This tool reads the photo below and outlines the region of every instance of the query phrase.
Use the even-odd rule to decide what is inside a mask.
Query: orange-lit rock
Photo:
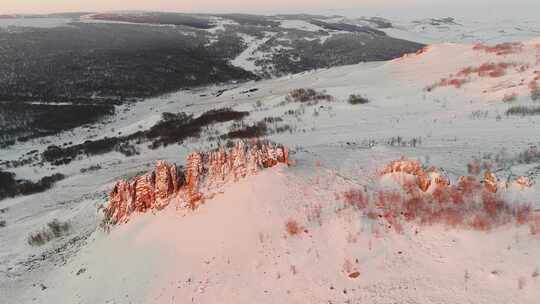
[[[436,170],[435,170],[430,173],[430,177],[433,183],[439,187],[446,187],[450,186],[450,180],[448,177],[448,176],[442,174]]]
[[[383,174],[385,174],[401,172],[413,175],[420,175],[423,170],[420,163],[416,161],[402,159],[402,160],[393,161],[383,169]]]
[[[422,171],[421,171],[417,177],[417,183],[421,191],[426,192],[429,188],[431,185],[431,180],[430,176],[426,173]]]
[[[524,176],[519,176],[514,182],[515,185],[521,188],[528,188],[532,187],[532,183],[529,178]]]
[[[117,183],[113,189],[109,194],[109,205],[105,212],[106,218],[108,218],[112,224],[116,224],[127,219],[130,213],[129,209],[133,201],[134,196],[134,192],[132,186],[126,180],[122,180]]]
[[[133,205],[133,211],[144,212],[152,208],[155,202],[155,195],[154,191],[155,181],[155,172],[150,172],[146,174],[138,177],[137,177],[134,182],[133,186],[135,195]]]
[[[202,195],[199,191],[199,185],[200,177],[203,172],[203,159],[202,154],[196,152],[191,154],[187,157],[186,166],[186,185],[185,185],[187,197],[187,201],[191,208],[195,208],[201,201]]]
[[[431,185],[432,181],[430,175],[422,169],[422,167],[420,163],[416,161],[401,159],[403,160],[393,161],[387,166],[382,170],[383,174],[399,173],[403,173],[414,176],[416,184],[421,191],[425,192],[428,190]]]
[[[484,186],[486,189],[487,190],[492,193],[496,193],[498,189],[497,186],[497,182],[498,182],[497,178],[494,174],[489,171],[486,171],[484,175]]]
[[[127,220],[133,212],[145,212],[152,209],[161,209],[165,207],[175,198],[180,205],[186,205],[193,209],[197,208],[203,201],[206,193],[211,196],[213,191],[218,190],[220,186],[230,181],[235,181],[257,172],[261,169],[275,166],[279,163],[288,164],[289,160],[288,152],[286,148],[265,142],[254,141],[250,142],[238,141],[234,147],[228,150],[222,147],[214,151],[206,152],[193,152],[187,157],[185,172],[180,171],[176,165],[171,165],[163,161],[158,162],[155,170],[134,178],[130,181],[119,181],[109,195],[109,204],[105,211],[106,218],[109,223],[116,224]]]
[[[171,195],[175,193],[178,188],[178,181],[177,170],[175,165],[171,165],[163,161],[158,161],[155,172],[155,204],[151,207],[161,209],[168,205]]]

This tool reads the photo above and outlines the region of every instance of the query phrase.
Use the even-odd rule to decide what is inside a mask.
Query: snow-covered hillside
[[[540,293],[540,239],[528,225],[505,224],[485,231],[435,224],[404,223],[403,231],[397,232],[347,206],[339,195],[352,188],[362,189],[379,180],[378,171],[392,161],[403,157],[438,167],[453,181],[464,175],[483,175],[486,170],[494,173],[502,184],[523,175],[533,183],[530,189],[518,189],[508,203],[528,202],[534,211],[540,209],[540,115],[536,115],[540,62],[540,41],[528,39],[519,44],[481,45],[463,42],[434,44],[417,53],[387,62],[373,62],[317,70],[269,80],[188,90],[119,107],[113,120],[2,149],[2,159],[13,161],[34,148],[42,153],[48,145],[69,145],[146,130],[160,120],[162,112],[185,112],[198,116],[210,110],[225,108],[250,112],[242,121],[210,124],[197,136],[180,143],[152,150],[147,143],[133,143],[139,153],[129,157],[115,151],[98,155],[79,155],[66,166],[32,162],[8,169],[22,178],[36,179],[59,172],[68,176],[45,193],[0,200],[0,219],[6,219],[5,227],[0,227],[0,293],[5,303],[253,303],[397,303],[536,303]],[[104,216],[98,207],[107,203],[107,194],[118,180],[132,177],[153,168],[158,159],[181,165],[190,151],[211,149],[228,141],[224,136],[247,126],[258,126],[262,121],[268,127],[263,137],[290,148],[291,166],[280,165],[230,184],[195,210],[178,209],[174,203],[164,210],[135,215],[125,224],[103,229],[98,226]],[[39,247],[29,244],[28,237],[55,219],[71,224],[69,231]],[[299,88],[312,89],[318,98],[303,101],[294,97]],[[281,26],[306,28],[304,23],[286,21]],[[251,53],[245,53],[235,63],[244,63]],[[405,29],[412,38],[418,33]]]

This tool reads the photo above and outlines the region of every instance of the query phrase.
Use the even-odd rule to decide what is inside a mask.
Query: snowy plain
[[[540,143],[540,116],[506,116],[506,109],[516,105],[533,105],[525,79],[530,80],[540,68],[538,53],[540,24],[479,23],[455,20],[466,25],[444,27],[410,24],[387,30],[387,34],[431,44],[423,53],[408,55],[394,61],[369,63],[320,70],[263,81],[185,91],[120,107],[117,116],[93,129],[79,128],[61,135],[25,143],[1,151],[3,159],[15,159],[27,151],[54,143],[79,142],[145,129],[157,122],[163,112],[185,112],[199,115],[208,110],[227,107],[252,112],[246,121],[256,122],[268,117],[281,117],[294,131],[269,135],[269,139],[290,147],[295,166],[274,168],[227,187],[224,192],[194,212],[180,212],[172,208],[160,212],[141,215],[107,233],[97,227],[101,217],[98,207],[107,202],[107,195],[116,180],[148,170],[160,159],[182,164],[189,151],[214,147],[217,143],[206,140],[208,135],[156,151],[140,146],[141,154],[128,158],[116,152],[79,160],[65,166],[21,167],[12,170],[18,176],[35,179],[58,172],[69,176],[47,192],[0,201],[0,208],[8,208],[7,226],[0,229],[0,293],[5,303],[323,303],[462,303],[535,303],[540,295],[540,239],[530,234],[525,227],[502,227],[488,233],[433,226],[408,225],[403,233],[373,232],[372,226],[356,214],[335,205],[335,191],[368,181],[380,167],[403,156],[441,167],[453,178],[466,174],[468,162],[501,154],[511,157]],[[526,71],[509,70],[500,78],[471,77],[462,87],[442,87],[428,92],[426,88],[463,68],[480,65],[487,62],[524,62],[530,66]],[[55,218],[70,222],[73,227],[69,235],[40,247],[27,245],[27,235],[39,229]],[[312,88],[334,96],[336,101],[301,107],[296,104],[281,104],[287,94],[296,88]],[[476,42],[496,43],[505,41],[523,41],[525,48],[522,53],[499,56],[472,49]],[[540,163],[501,168],[497,173],[501,179],[514,175],[528,175],[538,186]],[[307,231],[299,236],[288,236],[283,225],[290,218],[300,221]],[[395,147],[385,143],[398,136],[406,140],[420,138],[422,143],[414,147]],[[321,222],[310,222],[306,214],[316,205],[324,205]],[[350,94],[360,94],[372,101],[364,105],[351,105],[346,101]],[[99,163],[103,169],[87,173],[79,170]],[[247,52],[232,62],[244,68]],[[539,195],[534,190],[530,193],[536,208],[540,208]],[[507,94],[516,94],[511,104],[502,101]],[[299,110],[300,115],[283,115],[290,110]],[[358,278],[348,277],[351,272],[359,272]],[[216,98],[216,91],[228,89]],[[226,131],[228,125],[215,127]],[[287,26],[305,26],[289,22]]]

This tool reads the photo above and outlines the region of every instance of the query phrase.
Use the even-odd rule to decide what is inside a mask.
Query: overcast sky
[[[77,11],[143,10],[158,11],[201,12],[246,12],[253,13],[318,12],[354,15],[381,15],[442,16],[468,14],[473,13],[477,14],[518,16],[522,14],[537,14],[540,7],[540,0],[0,0],[0,13],[43,13]]]

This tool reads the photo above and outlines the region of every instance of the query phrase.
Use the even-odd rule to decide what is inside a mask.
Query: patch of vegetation
[[[83,168],[79,170],[81,171],[79,172],[84,173],[98,171],[98,170],[102,169],[101,165],[97,164],[98,165],[93,165],[87,168]]]
[[[262,120],[266,123],[273,123],[282,122],[283,120],[283,118],[279,117],[266,117]]]
[[[165,145],[181,142],[189,137],[198,137],[203,127],[217,123],[240,120],[249,115],[249,112],[240,112],[225,108],[226,109],[211,110],[203,114],[197,118],[193,118],[193,116],[185,113],[179,113],[175,114],[171,113],[164,113],[161,120],[144,134],[149,139],[154,139],[151,148],[156,148]]]
[[[292,91],[288,94],[286,98],[286,102],[295,102],[304,103],[308,105],[315,105],[321,101],[334,101],[334,97],[324,92],[317,91],[313,89],[308,89],[300,88]]]
[[[105,20],[126,22],[146,24],[180,25],[187,26],[199,29],[209,29],[215,26],[215,25],[211,23],[209,19],[180,13],[164,13],[161,12],[157,13],[133,14],[116,14],[112,13],[94,14],[91,19],[101,20]]]
[[[42,159],[56,166],[68,164],[78,156],[84,154],[88,156],[91,155],[98,155],[110,152],[116,150],[121,143],[127,140],[127,137],[114,137],[110,138],[106,137],[97,141],[88,140],[83,143],[66,147],[61,147],[54,145],[49,146],[42,154]]]
[[[531,99],[534,101],[540,101],[540,89],[536,89],[531,91]]]
[[[43,136],[52,135],[83,125],[97,122],[101,118],[115,113],[114,105],[106,104],[37,104],[18,101],[12,102],[0,102],[0,145],[6,147],[15,144],[16,140],[23,142],[35,138]]]
[[[235,139],[252,138],[261,137],[267,135],[269,131],[267,124],[263,121],[250,125],[246,125],[236,126],[228,133],[221,136],[221,139]]]
[[[290,219],[286,221],[285,225],[285,229],[289,236],[296,236],[303,232],[303,228],[301,226],[296,220]]]
[[[386,140],[385,144],[389,146],[396,147],[410,147],[414,148],[422,144],[422,138],[420,137],[413,137],[412,139],[408,140],[405,139],[400,136],[396,136],[398,137],[393,137],[387,140]]]
[[[488,118],[489,114],[489,111],[476,110],[476,111],[471,112],[470,118],[473,119],[479,119],[484,118],[484,119]]]
[[[506,115],[509,116],[525,116],[540,115],[540,106],[513,106],[506,111]]]
[[[357,94],[351,94],[348,99],[348,103],[352,105],[362,104],[366,104],[370,102],[369,99]]]
[[[59,165],[68,164],[81,155],[88,155],[86,156],[105,154],[113,151],[117,151],[128,157],[139,153],[131,143],[134,141],[138,143],[146,141],[151,141],[150,148],[154,149],[171,144],[183,142],[186,138],[199,136],[204,127],[214,124],[223,122],[240,120],[249,115],[249,112],[235,111],[228,108],[213,110],[208,111],[196,118],[183,112],[177,113],[162,113],[162,119],[148,130],[144,131],[139,131],[128,135],[97,140],[88,140],[83,143],[66,147],[61,147],[53,145],[48,147],[42,154],[43,160],[55,165]]]
[[[6,225],[7,225],[5,220],[0,220],[0,228],[6,227]]]
[[[0,170],[0,200],[10,197],[14,197],[18,195],[26,195],[33,194],[45,191],[53,187],[55,183],[65,178],[65,176],[59,173],[44,177],[37,182],[34,182],[26,180],[17,180],[14,173],[10,172],[5,172]]]
[[[468,164],[468,173],[479,174],[481,170],[489,170],[493,172],[503,170],[510,170],[512,166],[527,164],[527,165],[540,163],[540,151],[537,146],[531,146],[516,154],[509,154],[505,148],[496,153],[484,153],[483,155],[473,158],[472,162]]]
[[[71,225],[67,222],[62,222],[56,219],[52,220],[54,221],[49,222],[45,228],[40,231],[32,233],[28,236],[27,243],[33,246],[40,246],[54,239],[59,238],[67,234],[71,228]]]

